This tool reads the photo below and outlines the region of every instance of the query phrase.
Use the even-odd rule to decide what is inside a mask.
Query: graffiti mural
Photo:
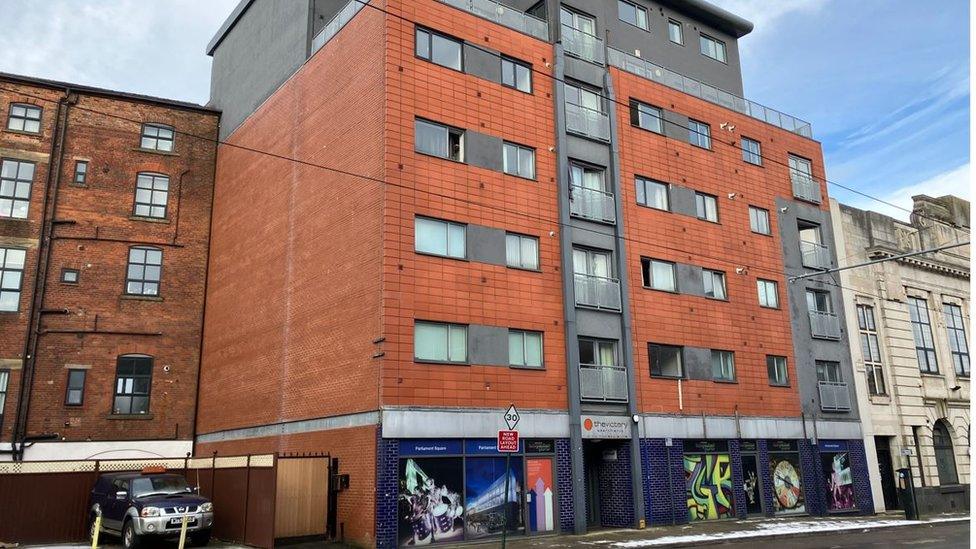
[[[684,454],[684,467],[687,491],[687,503],[689,519],[693,521],[722,519],[733,517],[733,495],[731,461],[729,454]]]
[[[846,511],[853,510],[855,506],[853,481],[848,452],[821,454],[822,465],[825,478],[826,498],[828,511]]]

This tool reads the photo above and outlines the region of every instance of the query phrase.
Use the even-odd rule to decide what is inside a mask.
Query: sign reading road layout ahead
[[[498,452],[505,453],[517,453],[519,449],[519,435],[518,431],[510,430],[498,430],[497,446]]]
[[[519,413],[513,403],[503,417],[507,425],[509,430],[514,430],[519,422],[520,418]]]

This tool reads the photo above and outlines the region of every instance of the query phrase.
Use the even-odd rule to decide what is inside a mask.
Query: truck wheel
[[[123,530],[122,535],[123,544],[126,549],[138,549],[142,543],[140,537],[136,534],[132,520],[126,520]]]
[[[204,529],[206,530],[201,530],[190,535],[191,545],[195,547],[200,547],[207,546],[209,543],[211,535],[211,529]]]

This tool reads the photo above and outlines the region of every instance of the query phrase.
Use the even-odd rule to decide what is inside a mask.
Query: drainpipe
[[[18,394],[18,405],[12,440],[13,457],[16,462],[22,460],[27,439],[28,417],[35,370],[41,314],[51,253],[53,222],[56,217],[58,191],[60,184],[61,167],[63,162],[66,135],[70,106],[77,103],[77,96],[73,96],[70,88],[65,88],[63,97],[59,100],[53,132],[57,137],[52,139],[42,212],[42,224],[39,239],[37,264],[35,269],[32,300],[24,349],[23,373]]]

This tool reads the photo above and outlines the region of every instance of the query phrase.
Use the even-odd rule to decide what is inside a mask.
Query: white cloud
[[[967,162],[961,166],[942,172],[922,181],[915,182],[878,195],[878,198],[910,211],[913,207],[913,196],[923,194],[934,197],[939,197],[945,195],[955,195],[971,201],[972,193],[972,183],[970,177],[970,164]],[[849,199],[840,200],[857,208],[875,211],[905,221],[909,218],[910,213],[869,198],[857,195],[850,195]],[[843,195],[843,191],[834,194]]]
[[[759,39],[775,31],[775,21],[787,16],[808,15],[819,12],[830,0],[711,0],[714,4],[730,12],[754,23],[754,31],[745,37],[740,43],[740,48],[745,50],[754,48]]]

